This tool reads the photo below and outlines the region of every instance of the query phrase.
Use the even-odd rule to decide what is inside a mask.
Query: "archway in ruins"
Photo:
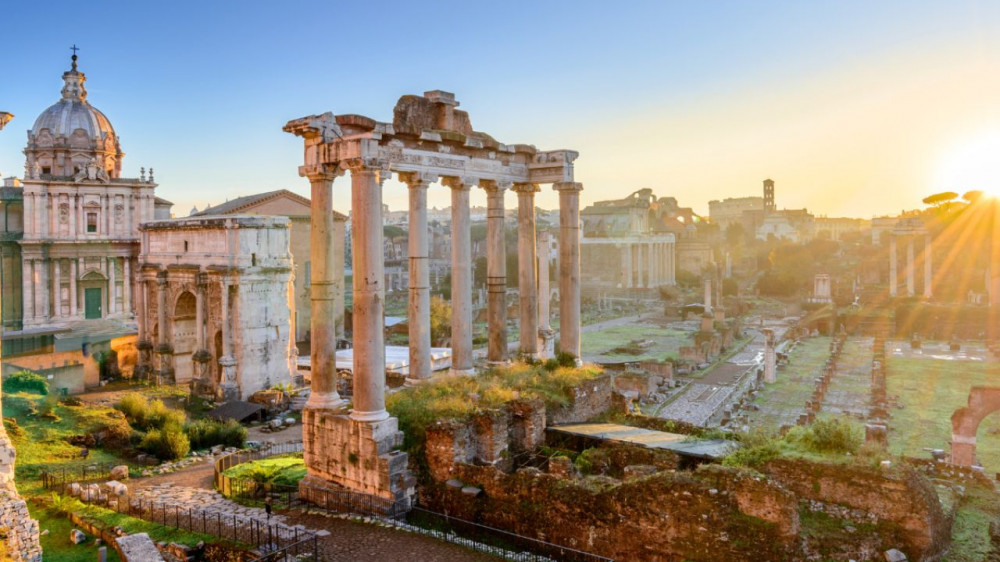
[[[191,292],[185,291],[178,298],[175,305],[171,323],[172,327],[172,339],[174,351],[175,380],[179,383],[188,382],[194,377],[194,370],[192,357],[196,344],[196,298]]]
[[[951,459],[953,464],[964,466],[972,466],[976,459],[976,436],[980,424],[985,417],[994,412],[1000,411],[1000,387],[987,387],[979,386],[971,389],[968,401],[968,406],[955,411],[952,416],[953,433],[951,447]]]

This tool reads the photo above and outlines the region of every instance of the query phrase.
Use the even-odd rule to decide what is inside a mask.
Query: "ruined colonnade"
[[[921,258],[923,262],[924,272],[923,298],[931,298],[933,294],[932,288],[933,282],[932,240],[930,233],[922,229],[897,229],[890,232],[889,266],[889,288],[890,296],[897,296],[898,290],[898,275],[897,238],[904,238],[906,242],[906,261],[903,272],[905,279],[907,296],[915,296],[916,272],[917,266],[915,259],[914,240],[922,236],[924,240],[923,251]]]
[[[506,327],[506,260],[503,236],[504,192],[510,188],[518,194],[518,236],[521,339],[520,352],[537,357],[539,344],[539,314],[534,195],[541,184],[550,183],[560,199],[559,268],[561,351],[580,357],[580,184],[573,181],[573,163],[578,153],[567,150],[542,152],[529,145],[503,145],[486,134],[472,130],[467,113],[455,109],[458,104],[450,92],[432,91],[421,96],[405,96],[396,104],[393,123],[381,123],[363,116],[323,114],[290,121],[283,129],[304,139],[305,155],[299,174],[310,179],[313,187],[312,254],[312,393],[304,415],[305,458],[309,473],[300,488],[307,497],[320,497],[315,491],[332,483],[398,500],[413,493],[403,453],[390,453],[397,438],[397,422],[385,410],[384,284],[382,183],[394,173],[409,187],[409,279],[410,381],[417,382],[430,378],[430,321],[426,190],[437,181],[452,191],[452,372],[468,374],[474,372],[472,340],[472,271],[469,193],[472,187],[483,188],[487,193],[488,363],[501,364],[507,360]],[[354,385],[353,410],[347,415],[336,389],[335,342],[331,336],[333,319],[327,287],[335,282],[328,261],[330,241],[325,217],[330,216],[334,178],[349,171],[351,179],[353,280]],[[377,456],[380,462],[348,463],[347,453],[356,459]]]

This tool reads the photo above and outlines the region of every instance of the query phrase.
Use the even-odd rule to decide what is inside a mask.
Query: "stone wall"
[[[15,562],[41,562],[42,556],[38,522],[30,518],[26,502],[10,489],[2,489],[0,493],[0,536],[5,538],[7,555]]]
[[[621,481],[607,477],[561,478],[532,469],[524,469],[514,474],[505,474],[492,467],[466,465],[458,465],[453,478],[482,490],[478,495],[462,493],[457,485],[435,484],[422,488],[421,499],[426,504],[460,517],[549,542],[621,560],[772,560],[791,559],[798,527],[797,505],[793,496],[765,479],[758,479],[732,468],[704,477],[699,473],[663,471],[648,476]]]
[[[547,411],[546,416],[547,425],[584,422],[604,413],[610,408],[613,385],[611,374],[604,374],[569,390],[569,404],[563,407]]]
[[[937,494],[930,482],[911,467],[903,466],[886,470],[851,465],[831,464],[779,459],[771,461],[763,468],[763,472],[802,499],[842,505],[869,513],[879,521],[899,525],[906,544],[899,547],[911,560],[936,560],[949,544],[951,524],[941,507]]]

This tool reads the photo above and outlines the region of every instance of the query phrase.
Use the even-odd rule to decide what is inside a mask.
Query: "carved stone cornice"
[[[488,193],[499,193],[501,194],[512,186],[513,182],[502,180],[481,179],[478,186]]]
[[[299,173],[300,177],[306,177],[311,183],[324,182],[332,182],[335,178],[344,174],[343,170],[336,166],[326,165],[314,165],[312,166],[299,166]]]

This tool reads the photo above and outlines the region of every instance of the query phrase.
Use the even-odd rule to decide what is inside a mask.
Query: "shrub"
[[[247,429],[234,420],[229,420],[222,422],[206,419],[201,419],[186,425],[184,429],[189,439],[191,447],[196,450],[208,448],[217,445],[240,448],[244,446],[247,436]]]
[[[131,425],[139,430],[161,429],[170,425],[183,426],[186,421],[186,416],[183,411],[168,408],[160,399],[149,401],[143,395],[136,393],[130,393],[123,396],[115,407],[123,412]]]
[[[11,374],[3,383],[3,391],[7,393],[20,392],[25,392],[44,395],[47,395],[49,386],[47,380],[38,374],[28,370],[23,370]]]
[[[556,355],[556,359],[558,366],[563,367],[567,367],[571,368],[576,367],[576,359],[571,353],[561,351]]]
[[[856,453],[862,444],[861,437],[851,424],[837,419],[817,420],[805,431],[798,435],[799,441],[808,448],[816,452],[851,453]]]
[[[175,460],[182,458],[190,452],[190,441],[180,426],[172,425],[159,429],[152,429],[145,436],[139,445],[139,449],[151,454],[164,461]]]
[[[543,363],[543,369],[549,372],[555,371],[559,366],[558,360],[554,358],[550,358]]]

